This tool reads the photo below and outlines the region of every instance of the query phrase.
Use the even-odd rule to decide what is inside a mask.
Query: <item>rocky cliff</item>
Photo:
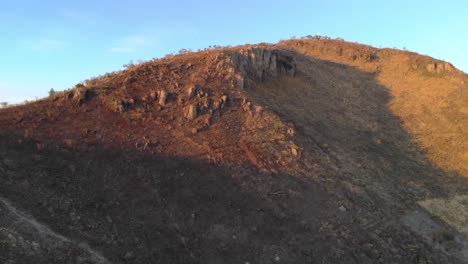
[[[262,82],[269,78],[275,78],[281,75],[290,76],[294,76],[296,71],[296,64],[291,54],[284,50],[258,47],[253,47],[251,48],[243,49],[233,52],[227,52],[227,53],[236,72],[237,83],[241,89],[250,87],[255,82]]]

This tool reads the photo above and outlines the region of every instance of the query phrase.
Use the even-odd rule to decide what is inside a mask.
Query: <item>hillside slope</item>
[[[468,259],[467,220],[461,212],[468,212],[466,205],[468,167],[467,144],[467,76],[449,64],[408,52],[375,48],[336,40],[304,39],[284,41],[272,46],[264,44],[191,53],[148,62],[92,80],[73,89],[34,103],[0,110],[0,141],[1,209],[5,216],[0,219],[0,261],[8,263],[392,263],[466,263]],[[439,199],[451,200],[452,210],[440,211]]]

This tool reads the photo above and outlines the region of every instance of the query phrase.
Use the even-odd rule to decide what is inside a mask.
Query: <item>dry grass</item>
[[[432,214],[435,217],[439,219],[444,221],[457,230],[462,233],[468,236],[468,195],[458,195],[453,197],[445,199],[442,198],[425,200],[418,203]]]
[[[426,67],[430,64],[442,62],[432,58],[413,53],[389,49],[377,49],[363,45],[331,40],[291,40],[280,43],[279,45],[310,57],[334,62],[351,66],[375,75],[376,79],[387,88],[392,98],[387,105],[391,112],[401,118],[405,127],[416,139],[433,163],[447,171],[453,171],[468,176],[468,121],[467,111],[468,107],[468,90],[466,74],[453,68],[439,73],[429,72]],[[373,59],[368,59],[371,54]]]

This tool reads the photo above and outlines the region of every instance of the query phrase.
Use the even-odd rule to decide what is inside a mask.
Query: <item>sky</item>
[[[78,1],[48,0],[0,0],[0,102],[16,103],[46,96],[51,88],[58,91],[70,88],[83,80],[109,72],[120,70],[130,61],[147,60],[161,57],[184,48],[195,50],[202,49],[212,45],[235,45],[265,42],[275,43],[283,39],[317,34],[380,47],[403,48],[450,62],[463,71],[468,73],[468,1],[398,0],[389,1],[369,0],[340,1],[336,0],[292,0],[286,1],[240,0],[234,1],[212,0],[183,1],[173,0],[82,0]]]

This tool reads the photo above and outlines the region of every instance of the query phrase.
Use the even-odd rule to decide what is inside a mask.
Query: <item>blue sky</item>
[[[45,96],[50,88],[61,90],[68,88],[85,79],[119,69],[131,60],[145,60],[160,57],[183,48],[199,49],[214,45],[233,45],[249,43],[274,42],[292,37],[319,34],[372,45],[378,47],[392,47],[403,48],[452,62],[459,69],[468,72],[468,14],[468,1],[402,1],[356,0],[352,1],[322,0],[287,1],[263,0],[212,1],[106,0],[57,1],[47,0],[0,0],[0,101],[17,102]]]

